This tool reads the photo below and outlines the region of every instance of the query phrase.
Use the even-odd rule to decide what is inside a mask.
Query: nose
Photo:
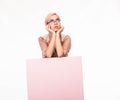
[[[56,20],[55,19],[54,24],[58,24],[58,21]]]

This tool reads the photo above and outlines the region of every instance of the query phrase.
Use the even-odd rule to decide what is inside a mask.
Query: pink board
[[[82,70],[81,57],[64,57],[62,58],[47,58],[33,59],[29,59],[26,61],[27,67],[27,80],[28,96],[28,100],[84,100],[83,91],[83,85],[82,74]]]

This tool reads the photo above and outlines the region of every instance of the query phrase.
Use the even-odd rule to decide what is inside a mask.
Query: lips
[[[53,28],[57,29],[60,27],[56,26]]]

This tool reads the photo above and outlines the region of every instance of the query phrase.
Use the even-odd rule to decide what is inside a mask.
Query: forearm
[[[60,34],[56,34],[56,49],[58,57],[62,57],[64,53],[63,47],[60,39]]]
[[[51,57],[55,48],[55,34],[53,34],[50,42],[46,50],[46,57],[49,57],[47,58]]]

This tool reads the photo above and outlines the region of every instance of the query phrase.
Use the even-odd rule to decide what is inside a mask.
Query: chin
[[[59,30],[57,29],[58,30],[53,30],[56,32]]]

